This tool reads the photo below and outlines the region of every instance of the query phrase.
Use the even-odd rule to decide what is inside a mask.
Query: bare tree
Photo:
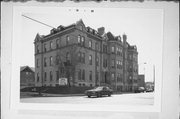
[[[75,83],[75,79],[76,69],[77,65],[80,63],[79,60],[79,51],[81,51],[82,47],[75,43],[70,45],[69,45],[65,47],[59,48],[56,53],[55,64],[56,64],[55,67],[58,68],[59,76],[60,77],[66,77],[67,79],[68,86],[70,87]],[[87,52],[87,50],[84,51]]]

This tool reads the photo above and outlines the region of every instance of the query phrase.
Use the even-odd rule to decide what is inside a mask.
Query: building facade
[[[23,66],[21,67],[20,68],[20,87],[21,89],[27,87],[34,87],[35,85],[35,79],[34,75],[35,77],[35,72],[34,68],[27,66]]]
[[[137,88],[138,70],[138,54],[136,46],[131,46],[127,41],[127,37],[125,34],[121,37],[122,36],[114,36],[111,32],[105,33],[105,29],[106,28],[102,27],[97,30],[85,26],[82,20],[79,21],[71,25],[65,27],[61,25],[57,28],[51,30],[50,34],[43,36],[37,34],[35,40],[34,44],[35,48],[35,76],[36,86],[59,86],[59,78],[66,77],[68,81],[68,86],[89,86],[91,87],[103,85],[107,85],[118,91],[132,91]]]
[[[138,76],[138,84],[137,82],[138,87],[145,87],[145,75],[143,74],[139,75]]]

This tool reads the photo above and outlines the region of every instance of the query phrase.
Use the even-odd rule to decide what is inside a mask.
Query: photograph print
[[[67,104],[118,105],[142,106],[146,105],[150,106],[155,104],[156,96],[160,95],[161,91],[162,71],[162,52],[163,18],[162,11],[157,9],[144,9],[122,8],[71,8],[66,7],[57,9],[55,12],[23,12],[21,15],[21,26],[20,63],[19,69],[20,77],[19,83],[20,103],[44,103]]]

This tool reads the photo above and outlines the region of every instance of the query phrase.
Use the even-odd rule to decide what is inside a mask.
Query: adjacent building
[[[35,69],[31,67],[27,66],[24,66],[20,67],[20,88],[22,89],[23,88],[30,87],[34,87],[35,85],[35,76],[34,78],[35,74]]]
[[[138,87],[145,87],[145,75],[143,74],[139,75],[138,76],[138,84],[137,82]]]
[[[127,37],[125,34],[121,36],[115,36],[110,32],[106,33],[104,27],[99,28],[96,30],[90,27],[86,27],[82,20],[75,23],[65,27],[61,25],[59,27],[52,29],[48,35],[41,35],[37,34],[34,42],[35,50],[35,86],[59,86],[59,78],[66,77],[69,86],[85,86],[92,87],[102,85],[107,85],[111,87],[117,91],[133,91],[137,88],[138,72],[138,54],[136,46],[130,45],[127,41]]]

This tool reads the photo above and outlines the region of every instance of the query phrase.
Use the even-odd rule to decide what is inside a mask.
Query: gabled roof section
[[[54,28],[50,30],[50,34],[49,34],[43,37],[45,38],[52,35],[63,31],[69,29],[67,28],[71,28],[75,26],[75,24],[70,24],[72,25],[65,26],[61,25],[56,28]]]
[[[80,20],[76,22],[77,27],[78,25],[82,25],[85,29],[85,25],[82,19],[80,19]]]
[[[21,66],[20,69],[20,71],[25,71],[23,70],[28,69],[32,71],[33,72],[35,72],[35,68],[33,67],[25,66]]]
[[[115,40],[115,39],[114,35],[110,32],[108,32],[107,35],[108,39],[111,40]]]
[[[39,33],[37,33],[34,41],[36,42],[40,42],[38,41],[42,40],[42,36],[39,35]]]

